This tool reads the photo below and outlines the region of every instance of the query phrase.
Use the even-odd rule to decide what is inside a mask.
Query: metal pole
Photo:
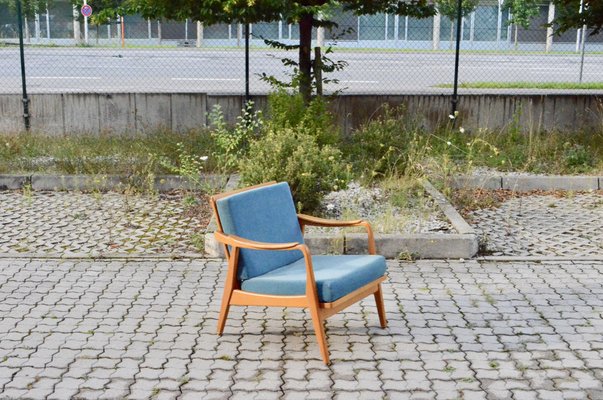
[[[120,16],[121,40],[121,47],[124,48],[125,48],[125,21],[124,16]]]
[[[89,40],[89,34],[88,17],[86,16],[84,16],[84,40],[85,44],[88,44]],[[87,4],[86,0],[84,0],[83,4],[86,5],[88,5]]]
[[[587,26],[583,25],[581,34],[581,60],[580,64],[579,83],[581,84],[583,80],[584,59],[585,55],[585,44],[586,40]],[[581,0],[580,7],[580,14],[582,14],[584,9],[584,2],[585,1]]]
[[[585,47],[586,39],[587,27],[585,24],[582,29],[582,34],[581,55],[580,69],[579,78],[579,83],[581,84],[583,80],[584,59],[585,57]]]
[[[245,44],[245,94],[246,102],[250,101],[250,83],[249,79],[250,73],[250,33],[250,28],[249,23],[246,23],[244,28]]]
[[[46,3],[46,29],[47,27],[46,33],[48,41],[50,42],[51,37],[50,28],[50,21],[49,14],[48,3]]]
[[[455,63],[454,82],[454,86],[452,98],[452,116],[456,117],[458,98],[458,79],[459,71],[460,49],[461,36],[462,20],[462,0],[458,0],[457,24],[456,41]],[[452,123],[456,122],[455,118]]]
[[[22,8],[21,4],[21,0],[16,0],[17,6],[18,23],[19,37],[20,55],[21,69],[23,101],[23,114],[25,130],[29,131],[30,129],[29,102],[27,94],[26,84],[25,65],[24,51],[23,34]]]

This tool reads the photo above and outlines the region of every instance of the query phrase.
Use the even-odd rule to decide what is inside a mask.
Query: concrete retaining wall
[[[235,95],[209,95],[201,93],[71,93],[67,94],[30,94],[31,127],[33,131],[51,135],[112,133],[119,134],[148,131],[165,128],[180,132],[207,125],[207,116],[214,106],[219,103],[228,122],[234,122],[240,114],[245,96]],[[573,94],[534,94],[516,95],[494,94],[472,94],[461,96],[459,103],[459,125],[467,129],[504,129],[516,124],[523,130],[553,130],[600,129],[603,122],[603,95]],[[341,95],[333,101],[332,108],[344,130],[348,132],[382,112],[384,103],[394,106],[404,106],[409,116],[425,127],[432,128],[449,120],[450,108],[450,95]],[[21,96],[16,94],[2,94],[0,98],[0,133],[15,133],[23,130],[23,116]],[[258,108],[266,108],[266,95],[252,97]]]

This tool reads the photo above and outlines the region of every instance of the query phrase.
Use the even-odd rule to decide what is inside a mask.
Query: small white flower
[[[206,161],[208,160],[208,156],[201,156],[200,159],[202,161]]]
[[[332,204],[327,204],[326,208],[330,211],[334,209],[336,207]]]
[[[452,145],[453,144],[449,141],[446,142],[448,146]]]
[[[455,116],[451,114],[449,114],[449,119],[454,120],[455,118]]]
[[[460,127],[459,130],[460,133],[465,133],[465,129],[462,127]]]

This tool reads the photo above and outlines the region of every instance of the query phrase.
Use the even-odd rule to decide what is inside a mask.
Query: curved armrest
[[[307,225],[326,227],[347,227],[360,226],[365,221],[361,220],[357,220],[343,221],[328,219],[321,218],[303,214],[298,214],[298,219],[300,222],[300,224]]]
[[[214,234],[215,238],[220,242],[234,247],[251,249],[258,250],[291,250],[295,249],[299,246],[302,244],[296,242],[282,243],[270,243],[254,241],[239,237],[235,235],[228,235],[221,232],[216,231]]]
[[[244,248],[256,250],[279,250],[283,251],[288,250],[298,250],[302,252],[305,261],[307,281],[306,282],[306,293],[312,293],[313,298],[318,299],[317,291],[311,257],[309,248],[304,244],[296,242],[282,243],[268,243],[249,240],[235,235],[227,235],[222,232],[216,231],[214,234],[215,239],[227,246],[233,246],[235,256],[229,259],[229,274],[234,278],[237,272],[237,263],[239,248]]]
[[[358,220],[342,221],[319,218],[303,214],[298,214],[298,220],[303,233],[305,225],[325,227],[349,227],[362,226],[366,229],[368,237],[368,252],[372,255],[376,254],[376,248],[374,236],[370,223],[365,220]]]

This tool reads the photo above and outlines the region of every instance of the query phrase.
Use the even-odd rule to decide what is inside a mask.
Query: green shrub
[[[342,160],[341,151],[330,145],[319,146],[317,138],[306,129],[299,127],[288,127],[281,129],[271,129],[262,137],[252,142],[249,149],[248,155],[240,164],[241,181],[245,184],[255,184],[272,180],[288,182],[291,187],[293,196],[297,204],[298,210],[314,210],[318,205],[321,198],[326,192],[347,186],[349,179],[349,170]]]
[[[337,147],[340,141],[340,131],[335,125],[333,116],[328,110],[328,104],[323,98],[315,98],[307,107],[299,94],[292,95],[282,91],[269,95],[268,117],[262,120],[258,134],[251,140],[247,151],[241,158],[238,164],[242,182],[246,184],[255,184],[272,180],[286,181],[290,184],[298,209],[313,210],[326,192],[347,186],[350,174],[349,169],[342,160],[342,153]]]
[[[595,164],[593,156],[588,147],[581,144],[575,143],[572,144],[568,142],[566,142],[563,147],[565,148],[563,152],[565,163],[568,168],[577,172],[581,172],[589,170]]]
[[[268,101],[269,110],[268,113],[268,118],[265,122],[272,129],[280,129],[290,127],[300,127],[306,130],[310,134],[316,137],[317,142],[319,146],[328,145],[337,145],[340,141],[340,130],[336,126],[333,115],[328,109],[328,101],[321,97],[316,97],[306,107],[300,94],[290,94],[284,91],[280,91],[275,93],[270,94]]]
[[[216,149],[213,153],[217,166],[218,170],[222,172],[231,172],[235,170],[240,159],[245,156],[249,146],[250,141],[254,138],[261,129],[263,122],[261,111],[253,112],[253,102],[248,102],[243,110],[243,115],[238,117],[237,121],[232,130],[228,127],[223,114],[219,105],[214,106],[209,116],[209,120],[212,127],[211,135],[214,141],[214,145]]]

